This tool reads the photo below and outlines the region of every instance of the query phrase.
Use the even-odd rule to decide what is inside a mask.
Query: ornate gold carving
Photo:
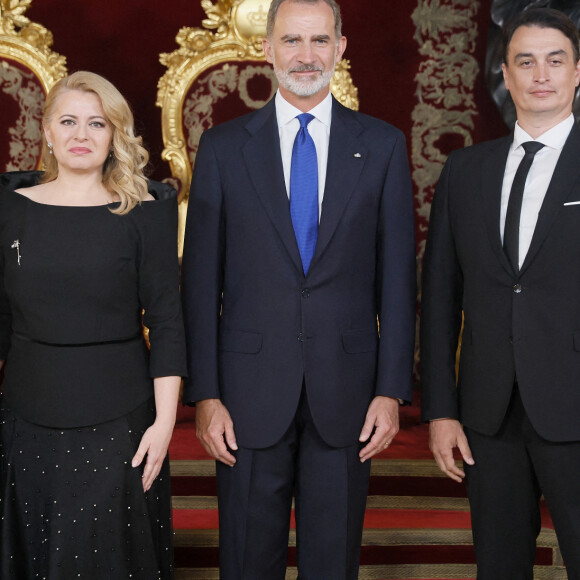
[[[160,62],[168,69],[158,83],[157,106],[162,108],[162,131],[164,146],[162,158],[170,164],[172,176],[179,180],[180,207],[179,228],[179,251],[181,256],[188,194],[197,144],[202,131],[212,126],[212,107],[219,99],[236,90],[249,108],[261,106],[265,103],[253,101],[245,88],[250,75],[260,74],[272,79],[272,95],[277,88],[277,83],[269,65],[262,67],[258,63],[265,60],[262,48],[262,40],[266,33],[266,18],[271,0],[200,0],[207,17],[202,22],[204,28],[183,27],[177,34],[176,41],[179,46],[174,52],[160,54]],[[342,61],[337,67],[331,85],[332,92],[344,105],[358,110],[358,92],[351,79],[348,61]],[[255,66],[237,67],[236,62],[255,61]],[[211,81],[202,74],[219,64],[224,65],[210,72]],[[191,96],[187,96],[194,82],[200,85]],[[195,96],[204,98],[195,102]]]
[[[255,38],[262,39],[266,34],[267,15],[269,10],[270,0],[247,0],[237,3],[232,12],[232,17],[235,23],[235,29],[240,38],[251,42]]]
[[[416,94],[419,101],[413,112],[412,150],[413,179],[417,189],[418,212],[420,237],[420,255],[423,254],[433,191],[447,156],[438,147],[438,140],[445,135],[460,135],[464,146],[472,145],[473,118],[477,113],[473,97],[474,86],[479,67],[473,56],[478,32],[475,19],[479,6],[478,0],[418,0],[418,5],[412,16],[416,29],[414,37],[419,45],[419,53],[424,57],[415,78],[417,82]]]
[[[257,10],[249,12],[247,16],[248,20],[253,27],[266,27],[267,21],[268,11],[264,9],[263,5],[260,3]]]
[[[46,91],[58,80],[67,74],[65,57],[53,52],[50,48],[53,43],[53,34],[42,25],[30,21],[24,14],[33,0],[0,0],[0,56],[13,59],[30,68],[41,81]]]
[[[215,28],[217,37],[226,36],[229,32],[231,28],[231,20],[230,16],[232,7],[239,4],[240,0],[217,0],[215,4],[210,0],[201,0],[201,5],[205,12],[208,18],[201,23],[206,28],[211,30]]]
[[[359,110],[359,104],[358,89],[354,84],[349,71],[351,67],[349,60],[345,59],[339,62],[336,66],[334,74],[330,84],[330,88],[335,98],[345,106],[357,111]]]
[[[3,34],[9,34],[15,31],[16,27],[21,28],[29,24],[29,20],[24,15],[24,13],[33,0],[0,0],[0,16],[1,20],[0,25],[0,29]]]
[[[10,147],[11,160],[5,169],[31,169],[37,166],[40,158],[40,122],[44,97],[34,80],[32,75],[36,76],[46,94],[56,81],[66,75],[65,58],[49,49],[53,43],[53,34],[41,25],[31,21],[24,15],[32,0],[0,0],[0,86],[3,92],[9,95],[19,103],[21,113],[16,125],[8,130],[11,138]],[[10,64],[10,60],[19,63],[30,70],[30,75]]]

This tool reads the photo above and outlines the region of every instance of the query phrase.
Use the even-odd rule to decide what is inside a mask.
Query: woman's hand
[[[147,492],[151,487],[155,479],[159,474],[168,449],[176,419],[176,412],[181,378],[174,376],[154,378],[154,385],[156,412],[156,420],[144,433],[137,451],[132,460],[132,467],[135,468],[142,464],[143,460],[147,457],[142,477],[144,491]]]
[[[142,464],[146,456],[146,461],[142,477],[143,488],[146,493],[148,491],[159,474],[164,461],[171,438],[174,426],[174,422],[169,423],[160,421],[159,417],[144,433],[137,451],[132,460],[132,467],[135,468]]]

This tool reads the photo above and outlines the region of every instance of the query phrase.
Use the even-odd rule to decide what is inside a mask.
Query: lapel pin
[[[354,156],[356,158],[360,158],[363,156],[359,153],[355,153]]]

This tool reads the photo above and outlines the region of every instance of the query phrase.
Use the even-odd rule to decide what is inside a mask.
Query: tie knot
[[[529,141],[523,143],[522,146],[525,151],[526,154],[530,154],[533,156],[541,149],[545,146],[541,143],[536,141]]]
[[[307,128],[308,124],[314,119],[313,115],[309,113],[303,113],[295,117],[299,120],[301,128]]]

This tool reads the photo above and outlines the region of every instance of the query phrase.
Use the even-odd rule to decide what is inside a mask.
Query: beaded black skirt
[[[69,580],[76,579],[103,580],[107,579],[164,580],[173,578],[173,554],[169,465],[167,457],[159,476],[149,491],[144,494],[141,480],[142,468],[131,468],[131,460],[137,449],[142,435],[155,418],[154,402],[150,401],[123,417],[93,426],[73,429],[54,429],[27,423],[6,408],[0,409],[0,577],[4,580]]]

